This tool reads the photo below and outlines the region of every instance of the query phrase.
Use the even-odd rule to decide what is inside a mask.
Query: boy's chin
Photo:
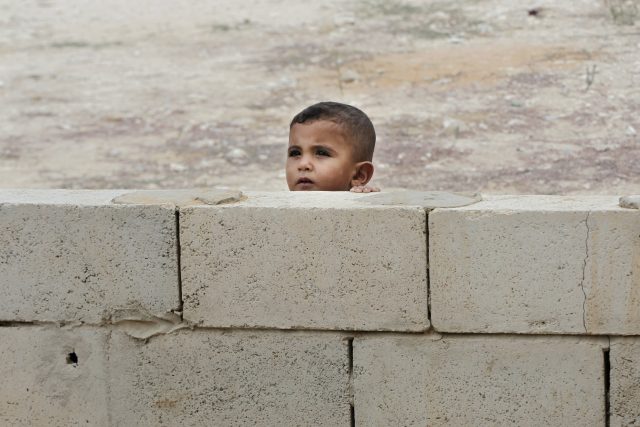
[[[289,191],[325,191],[340,192],[338,191],[348,192],[349,190],[350,189],[338,188],[322,188],[314,184],[301,184],[295,186]]]
[[[296,184],[293,191],[318,191],[318,188],[316,184],[311,182],[302,182],[304,183],[300,183]]]
[[[288,186],[290,191],[335,191],[349,191],[351,187],[348,185],[338,185],[324,184],[313,181],[309,182],[302,182],[296,183],[292,186]]]

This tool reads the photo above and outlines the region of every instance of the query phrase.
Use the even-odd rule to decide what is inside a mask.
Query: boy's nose
[[[309,159],[303,157],[298,164],[298,170],[303,171],[307,171],[312,170],[312,164],[310,160],[309,162]]]

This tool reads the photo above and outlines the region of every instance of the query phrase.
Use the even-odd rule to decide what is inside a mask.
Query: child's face
[[[322,120],[317,120],[309,123],[295,124],[290,128],[288,154],[286,165],[286,178],[289,189],[295,191],[307,191],[311,190],[330,191],[349,191],[352,185],[352,181],[356,168],[352,149],[340,125],[330,121]]]

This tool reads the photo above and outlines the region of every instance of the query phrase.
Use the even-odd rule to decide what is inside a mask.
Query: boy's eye
[[[326,150],[321,148],[316,150],[316,155],[321,156],[330,156],[330,153]]]
[[[300,150],[296,149],[291,149],[290,151],[289,149],[288,156],[291,157],[295,157],[300,156]]]

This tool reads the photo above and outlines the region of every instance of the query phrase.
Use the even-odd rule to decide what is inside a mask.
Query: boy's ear
[[[374,169],[373,162],[365,161],[356,163],[353,177],[351,181],[351,187],[359,186],[363,186],[367,184],[371,179],[373,175]]]

